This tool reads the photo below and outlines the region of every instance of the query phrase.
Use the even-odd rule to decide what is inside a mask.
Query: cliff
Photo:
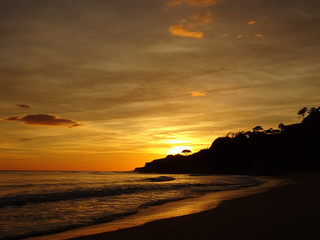
[[[170,155],[165,158],[146,163],[144,167],[135,169],[136,172],[140,172],[149,173],[153,172],[158,173],[204,173],[227,174],[247,174],[274,175],[291,172],[320,168],[320,160],[319,156],[320,142],[320,111],[312,112],[300,123],[289,125],[280,124],[282,130],[274,130],[270,129],[266,131],[259,129],[253,132],[242,132],[236,133],[231,136],[217,138],[212,144],[210,148],[202,150],[189,156],[175,155]]]

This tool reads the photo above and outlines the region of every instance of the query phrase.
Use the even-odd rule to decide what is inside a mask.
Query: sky
[[[289,124],[301,121],[296,112],[303,107],[316,107],[320,105],[320,1],[314,0],[112,0],[1,0],[0,8],[0,170],[105,170],[126,171],[143,166],[145,162],[187,149],[195,152],[209,147],[214,139],[230,132],[249,130],[258,125],[266,129],[277,128],[279,123]]]

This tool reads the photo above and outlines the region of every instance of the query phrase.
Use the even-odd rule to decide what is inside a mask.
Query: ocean
[[[224,191],[230,191],[257,186],[267,181],[260,177],[232,175],[228,176],[173,174],[144,174],[128,172],[106,172],[92,171],[84,172],[62,171],[0,171],[0,240],[19,239],[35,236],[54,233],[112,221],[127,216],[135,214],[143,209],[147,209],[170,202],[199,197],[211,192]]]

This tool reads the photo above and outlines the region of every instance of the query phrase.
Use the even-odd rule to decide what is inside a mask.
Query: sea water
[[[144,174],[128,172],[81,172],[59,171],[0,171],[0,240],[11,239],[18,239],[68,230],[116,220],[122,217],[134,214],[144,209],[174,201],[198,197],[210,192],[238,190],[259,185],[264,181],[262,178],[249,176],[213,176],[177,174]]]

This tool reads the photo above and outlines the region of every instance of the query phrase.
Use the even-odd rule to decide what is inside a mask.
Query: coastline
[[[274,188],[266,192],[259,193],[230,200],[223,201],[217,208],[189,215],[153,221],[140,226],[133,227],[110,232],[73,238],[73,240],[88,240],[139,239],[186,239],[262,239],[299,239],[308,240],[320,238],[320,233],[318,227],[318,222],[320,218],[320,209],[319,205],[320,199],[320,171],[284,176],[295,183],[289,184]]]
[[[254,186],[231,190],[225,190],[221,191],[209,192],[201,196],[183,199],[141,209],[136,213],[116,219],[110,222],[103,223],[71,229],[66,231],[36,236],[23,239],[26,240],[58,240],[69,239],[83,236],[92,235],[124,229],[143,225],[149,222],[152,222],[163,219],[167,219],[202,212],[217,207],[222,202],[227,200],[241,197],[266,191],[270,189],[286,183],[284,179],[265,177],[260,177],[256,176],[255,179],[261,183]]]

